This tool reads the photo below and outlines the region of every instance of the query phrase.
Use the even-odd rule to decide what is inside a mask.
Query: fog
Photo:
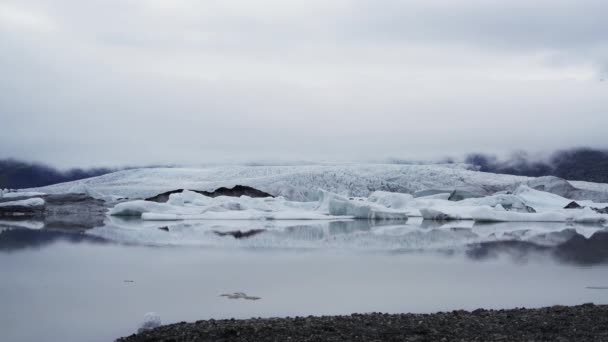
[[[0,6],[0,158],[13,157],[44,162],[62,167],[223,162],[259,160],[320,160],[345,161],[390,158],[439,158],[474,151],[499,154],[517,149],[547,151],[574,146],[608,147],[604,134],[608,123],[607,77],[608,69],[608,4],[604,1],[475,1],[367,1],[359,0],[250,2],[241,0],[216,2],[181,1],[146,1],[6,0]]]

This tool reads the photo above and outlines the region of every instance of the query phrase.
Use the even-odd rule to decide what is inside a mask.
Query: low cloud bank
[[[118,169],[104,168],[98,168],[84,169],[76,168],[64,171],[39,163],[34,163],[12,159],[0,160],[0,188],[8,188],[13,189],[35,187],[82,179],[101,175],[116,171]]]
[[[557,151],[546,157],[537,157],[522,151],[516,152],[504,159],[491,154],[477,153],[468,154],[463,161],[479,171],[506,174],[537,177],[542,176],[555,176],[571,180],[578,180],[603,183],[608,183],[608,151],[588,148],[574,148],[566,150]],[[43,186],[97,176],[134,167],[111,168],[103,167],[83,169],[77,168],[66,170],[62,170],[40,163],[30,162],[14,159],[0,160],[0,188],[16,189]],[[425,162],[402,159],[389,159],[388,163],[405,164],[429,164]],[[250,166],[263,165],[286,165],[284,163],[257,162],[259,163],[243,163]],[[445,158],[437,163],[454,163],[457,159],[451,158]],[[300,162],[305,166],[308,162]],[[175,166],[163,165],[167,167]]]
[[[516,152],[506,159],[500,159],[494,155],[478,153],[473,153],[466,156],[465,162],[474,165],[479,171],[488,172],[536,177],[550,175],[572,180],[577,180],[604,183],[608,183],[608,151],[585,148],[574,148],[576,149],[562,150],[558,151],[545,158],[538,158],[532,157],[525,152]]]

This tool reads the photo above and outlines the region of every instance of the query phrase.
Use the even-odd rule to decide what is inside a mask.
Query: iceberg
[[[549,211],[538,213],[525,213],[504,211],[496,210],[492,208],[485,207],[481,207],[471,212],[472,219],[479,222],[565,222],[588,223],[604,223],[608,221],[608,215],[599,214],[588,208],[574,211],[565,209]]]
[[[152,221],[203,220],[320,220],[353,219],[357,215],[364,215],[356,210],[340,211],[336,204],[320,212],[316,203],[288,201],[281,197],[252,198],[247,196],[242,196],[237,198],[224,196],[210,197],[191,191],[186,190],[181,193],[175,193],[170,195],[167,203],[161,203],[139,200],[124,202],[117,204],[108,213],[113,216],[133,216]],[[365,218],[376,219],[387,215],[378,204],[374,209],[367,212]]]
[[[455,189],[482,189],[486,194],[501,190],[505,190],[512,186],[527,181],[527,177],[493,174],[474,171],[461,164],[427,165],[367,164],[347,163],[345,164],[323,164],[276,166],[239,166],[233,165],[193,168],[146,168],[125,170],[87,179],[27,190],[51,193],[66,193],[74,186],[82,184],[104,195],[112,194],[134,199],[143,199],[176,189],[194,189],[200,191],[212,191],[221,187],[231,188],[237,185],[249,186],[274,196],[280,196],[293,201],[319,201],[319,188],[348,197],[368,197],[373,191],[385,191],[403,193],[412,193],[428,189],[447,189],[447,197]]]

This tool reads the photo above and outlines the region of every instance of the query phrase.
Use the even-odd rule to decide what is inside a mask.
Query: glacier
[[[185,189],[211,191],[221,187],[232,187],[236,185],[245,185],[294,201],[313,201],[321,198],[317,188],[348,197],[367,197],[374,191],[413,194],[431,189],[442,189],[447,192],[461,190],[486,196],[501,191],[512,191],[522,184],[527,184],[532,188],[544,188],[544,191],[553,192],[560,196],[577,200],[592,200],[596,202],[608,202],[608,185],[588,182],[570,182],[553,177],[544,177],[536,178],[488,173],[475,171],[467,164],[417,165],[343,163],[279,166],[242,166],[236,165],[190,168],[145,168],[125,170],[87,179],[30,189],[23,189],[19,191],[50,193],[64,193],[74,191],[90,193],[96,198],[110,196],[118,198],[143,199],[165,192],[177,189]]]
[[[593,234],[607,229],[608,186],[589,182],[571,182],[554,177],[532,178],[479,172],[460,164],[437,165],[354,164],[350,163],[288,166],[220,166],[197,168],[153,168],[126,170],[88,179],[32,189],[21,189],[23,194],[83,193],[105,201],[109,211],[104,226],[88,230],[89,234],[113,241],[158,245],[233,246],[251,248],[301,248],[336,247],[403,250],[460,247],[473,243],[508,240],[531,241],[538,244],[554,244],[578,234],[588,238]],[[211,197],[189,190],[170,194],[165,204],[142,199],[177,189],[212,191],[220,187],[232,187],[236,185],[250,186],[275,196],[263,198],[218,196]],[[262,232],[242,239],[225,234],[243,229]],[[581,209],[565,209],[574,199]]]
[[[359,164],[319,164],[314,165],[280,166],[237,166],[233,165],[195,168],[146,168],[126,170],[87,179],[26,190],[50,193],[64,193],[75,187],[85,187],[104,196],[112,195],[134,199],[143,199],[165,192],[177,189],[212,191],[220,187],[232,187],[236,185],[245,185],[294,201],[312,201],[321,198],[317,189],[321,189],[344,196],[366,197],[374,191],[384,191],[400,193],[412,193],[433,188],[450,189],[465,189],[479,192],[485,195],[508,189],[512,185],[531,180],[527,177],[494,174],[472,171],[469,166],[458,164],[433,165]]]

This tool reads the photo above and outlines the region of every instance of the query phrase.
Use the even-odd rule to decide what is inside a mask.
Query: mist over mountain
[[[13,189],[35,187],[48,185],[98,176],[116,171],[118,169],[104,168],[97,168],[85,169],[75,168],[64,171],[39,163],[26,162],[11,158],[9,159],[0,160],[0,188],[8,188]]]
[[[524,151],[513,152],[508,158],[500,158],[493,154],[473,153],[467,154],[463,161],[474,166],[478,171],[495,173],[536,177],[549,175],[571,180],[577,180],[604,183],[608,183],[608,151],[585,148],[574,148],[572,149],[556,151],[547,157],[534,157]],[[62,170],[41,163],[31,162],[11,158],[0,160],[0,188],[7,188],[16,189],[43,186],[93,177],[133,167],[113,168],[102,167],[90,168],[75,168],[67,170]],[[401,164],[431,164],[435,162],[425,162],[397,159],[390,159],[388,163]],[[436,163],[453,163],[459,160],[452,158],[444,158]],[[282,163],[259,163],[259,165],[283,165]],[[258,165],[254,163],[250,165]]]
[[[608,183],[608,151],[588,148],[576,148],[572,149],[556,151],[548,157],[540,159],[532,157],[525,152],[521,151],[514,153],[507,159],[500,159],[494,155],[479,153],[473,153],[466,156],[465,162],[476,166],[479,171],[506,174],[537,177],[550,175],[570,180],[577,180],[604,183]]]

